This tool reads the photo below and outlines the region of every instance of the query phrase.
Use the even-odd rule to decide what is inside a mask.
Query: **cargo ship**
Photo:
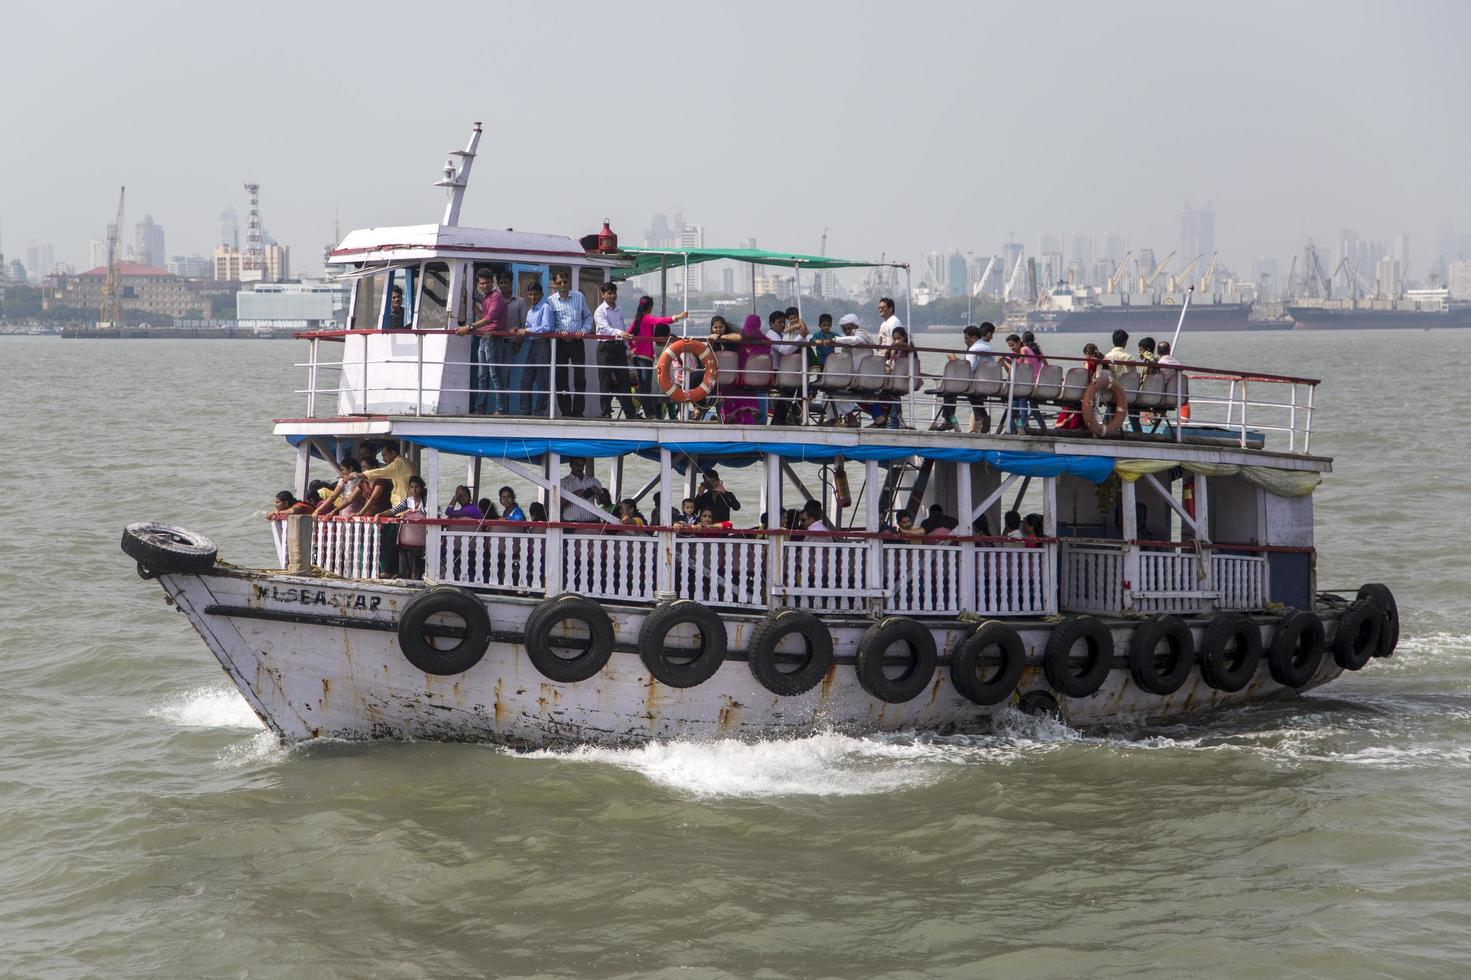
[[[1096,334],[1105,337],[1119,327],[1140,335],[1174,330],[1186,292],[1141,295],[1137,294],[1100,292],[1095,289],[1059,289],[1044,297],[1037,307],[1027,312],[1027,328],[1038,331]],[[1193,331],[1247,330],[1253,304],[1237,300],[1233,294],[1217,293],[1203,296],[1198,294],[1192,297],[1189,313],[1190,326]]]
[[[1453,327],[1471,327],[1471,303],[1453,301],[1447,288],[1407,290],[1403,298],[1319,299],[1304,299],[1286,305],[1286,312],[1293,319],[1296,329],[1423,329]]]

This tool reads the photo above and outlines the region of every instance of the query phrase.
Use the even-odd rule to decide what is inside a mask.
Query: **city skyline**
[[[1471,136],[1442,111],[1467,77],[1451,38],[1471,24],[1465,5],[1429,2],[1392,10],[1367,3],[1241,4],[1232,17],[1149,2],[1121,11],[1079,6],[1059,12],[927,3],[899,17],[883,5],[853,4],[842,13],[754,4],[752,17],[730,17],[717,8],[679,6],[679,15],[565,28],[567,45],[615,66],[637,63],[636,51],[680,51],[717,29],[720,50],[752,52],[739,84],[723,71],[691,72],[679,87],[615,67],[623,89],[613,108],[590,107],[591,84],[578,72],[539,72],[530,46],[505,44],[493,66],[444,80],[398,75],[370,108],[323,113],[321,98],[352,72],[349,51],[370,49],[379,39],[372,25],[396,8],[366,2],[358,15],[265,2],[248,13],[212,10],[161,21],[148,35],[125,31],[137,11],[84,2],[80,17],[31,5],[6,15],[15,36],[32,37],[0,69],[15,92],[44,87],[46,100],[16,100],[12,123],[34,148],[84,146],[86,152],[10,154],[0,196],[8,262],[35,241],[77,267],[114,212],[118,185],[129,186],[129,225],[146,213],[167,230],[169,255],[211,254],[222,207],[244,212],[243,179],[260,181],[265,219],[301,256],[315,256],[341,228],[434,222],[443,198],[432,185],[447,150],[462,144],[472,120],[487,121],[487,149],[573,114],[585,133],[577,152],[485,153],[466,199],[463,223],[577,235],[595,231],[606,216],[625,238],[638,239],[649,214],[681,202],[713,246],[756,238],[773,247],[816,252],[826,227],[830,254],[898,257],[918,267],[926,250],[995,250],[1015,231],[1036,255],[1046,232],[1063,236],[1119,234],[1161,257],[1178,246],[1181,205],[1213,203],[1221,260],[1243,275],[1263,256],[1285,265],[1309,238],[1327,247],[1350,227],[1379,242],[1404,234],[1416,245],[1409,271],[1422,279],[1446,224],[1471,229],[1471,191],[1459,173]],[[208,87],[176,83],[247,72],[265,112],[222,111]],[[509,9],[468,15],[501,37],[530,37],[547,26],[536,10]],[[444,39],[432,20],[399,24],[396,50],[427,50]],[[1332,97],[1332,78],[1344,70],[1371,71],[1395,84],[1356,87],[1352,101]],[[882,71],[886,49],[925,50],[902,80]],[[124,86],[109,66],[114,37],[131,37]],[[262,47],[251,28],[274,18],[291,24]],[[1355,139],[1373,118],[1391,153]],[[1324,92],[1311,112],[1294,109],[1304,86]],[[833,58],[854,50],[863,69],[838,71]],[[140,103],[128,92],[167,89],[171,99]],[[937,34],[926,27],[938,16],[958,29]],[[788,111],[798,103],[821,105],[818,116]],[[278,69],[257,71],[265,51]]]

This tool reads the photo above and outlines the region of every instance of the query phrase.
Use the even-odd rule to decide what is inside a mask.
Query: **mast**
[[[108,239],[108,258],[107,271],[102,290],[99,314],[99,323],[110,323],[114,329],[121,329],[121,313],[120,292],[118,280],[118,267],[121,249],[120,240],[124,216],[125,185],[120,190],[116,220]]]
[[[443,170],[444,176],[434,185],[449,188],[448,199],[441,224],[447,226],[457,226],[462,203],[482,129],[481,123],[477,121],[474,125],[466,150],[451,151],[450,157],[460,157],[458,168],[454,159],[447,160]]]

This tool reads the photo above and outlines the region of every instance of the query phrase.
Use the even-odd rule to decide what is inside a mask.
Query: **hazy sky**
[[[1471,232],[1471,128],[1467,119],[1471,2],[1155,3],[493,3],[195,3],[8,3],[0,83],[5,99],[0,215],[7,258],[22,257],[30,240],[54,242],[59,260],[81,264],[115,211],[118,185],[128,185],[127,231],[146,212],[165,227],[169,254],[210,251],[224,205],[245,213],[244,179],[259,181],[266,226],[292,249],[296,271],[315,271],[338,208],[343,228],[438,221],[444,193],[433,186],[448,150],[462,146],[474,119],[488,122],[461,223],[583,235],[609,217],[626,242],[639,243],[652,213],[680,206],[714,246],[756,237],[763,246],[815,252],[827,226],[830,254],[918,259],[929,248],[994,251],[1010,229],[1032,250],[1041,232],[1121,232],[1160,255],[1178,246],[1181,205],[1213,202],[1222,259],[1245,274],[1258,253],[1287,257],[1309,236],[1331,241],[1343,227],[1382,240],[1409,233],[1415,272],[1423,271],[1443,222]]]

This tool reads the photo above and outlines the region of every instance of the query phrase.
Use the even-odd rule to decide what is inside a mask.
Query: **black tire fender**
[[[1259,667],[1262,654],[1261,629],[1253,619],[1241,614],[1227,613],[1218,616],[1209,623],[1202,636],[1198,654],[1202,677],[1210,687],[1227,693],[1239,691],[1250,682]]]
[[[1017,708],[1022,714],[1031,717],[1046,717],[1061,721],[1062,715],[1061,707],[1055,696],[1049,691],[1038,689],[1023,693],[1018,699]]]
[[[1026,648],[1017,631],[1005,623],[987,620],[961,642],[951,658],[950,674],[953,685],[967,699],[979,705],[995,705],[1008,699],[1016,689],[1025,668]],[[993,665],[997,668],[983,679],[983,668]]]
[[[565,594],[540,602],[528,618],[524,630],[523,645],[532,664],[548,680],[567,683],[584,681],[598,674],[606,665],[613,651],[614,631],[610,618],[600,605],[584,597],[572,594]],[[588,635],[579,652],[569,658],[554,651],[554,627],[569,620],[577,621],[585,627]]]
[[[1400,634],[1400,618],[1396,600],[1387,586],[1376,583],[1362,585],[1357,594],[1358,599],[1370,598],[1377,602],[1384,614],[1378,643],[1374,657],[1391,657],[1397,646]]]
[[[1048,638],[1043,657],[1044,673],[1051,687],[1069,697],[1079,698],[1091,696],[1103,685],[1112,666],[1114,651],[1112,634],[1102,622],[1092,616],[1069,616],[1057,624]],[[1073,657],[1073,649],[1081,641],[1086,646],[1082,657]]]
[[[122,533],[121,550],[145,569],[156,574],[178,573],[195,574],[209,571],[215,565],[218,549],[207,537],[177,526],[153,522],[127,524]]]
[[[1279,621],[1267,653],[1269,671],[1274,680],[1285,687],[1299,689],[1308,684],[1316,674],[1326,653],[1325,629],[1321,618],[1309,610],[1290,610]]]
[[[641,628],[637,644],[639,655],[652,676],[661,683],[673,688],[687,688],[697,686],[713,676],[725,660],[727,649],[727,636],[724,621],[713,611],[697,601],[684,599],[656,607],[645,620]],[[692,624],[699,633],[699,644],[693,649],[666,646],[669,634],[676,626]]]
[[[1138,626],[1131,639],[1129,655],[1129,669],[1134,683],[1144,691],[1161,696],[1173,694],[1184,684],[1196,662],[1194,638],[1188,625],[1178,617],[1165,615],[1149,619]]]
[[[484,605],[475,594],[455,587],[436,587],[422,593],[410,601],[400,617],[398,628],[399,645],[406,659],[419,670],[437,676],[450,676],[464,673],[476,665],[486,653],[490,638],[490,620]],[[458,616],[465,624],[463,630],[430,627],[429,618],[442,614]],[[431,643],[429,636],[456,636],[459,642],[442,650]]]
[[[1378,649],[1385,613],[1375,599],[1361,598],[1351,603],[1338,619],[1332,643],[1332,651],[1335,662],[1345,670],[1357,671],[1366,665]]]
[[[860,640],[857,656],[856,671],[860,685],[872,696],[887,703],[905,703],[917,697],[931,683],[937,664],[936,644],[930,630],[915,620],[901,617],[889,617],[869,627]],[[884,672],[888,652],[897,642],[907,646],[909,659],[904,671],[897,677],[891,678]]]
[[[767,690],[779,696],[795,696],[806,692],[821,682],[831,668],[834,660],[832,636],[826,626],[814,614],[802,610],[788,609],[763,618],[752,631],[747,653],[748,665],[754,678]],[[783,654],[776,650],[781,641],[792,636],[800,637],[805,648],[802,654]],[[781,665],[790,664],[798,657],[802,661],[795,669],[783,670]]]

